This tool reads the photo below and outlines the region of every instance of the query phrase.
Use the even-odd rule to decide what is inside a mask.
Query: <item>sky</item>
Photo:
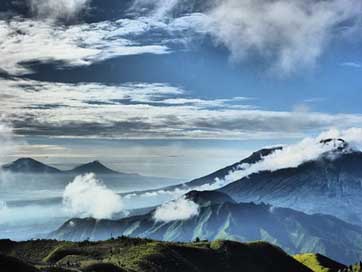
[[[64,169],[96,159],[117,170],[147,175],[186,178],[197,177],[237,161],[261,147],[295,142],[307,136],[314,136],[331,128],[345,129],[362,127],[362,114],[360,105],[362,100],[362,2],[357,0],[183,0],[3,0],[0,9],[0,120],[13,128],[16,150],[8,154],[4,160],[8,162],[20,157],[32,157]]]

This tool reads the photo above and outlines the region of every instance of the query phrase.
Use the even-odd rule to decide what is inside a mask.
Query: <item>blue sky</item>
[[[150,175],[196,177],[240,159],[249,153],[264,146],[289,143],[334,127],[342,129],[362,126],[361,102],[362,70],[362,49],[361,2],[357,0],[300,1],[292,0],[223,1],[143,0],[112,1],[80,0],[43,1],[32,0],[16,1],[7,0],[0,10],[0,80],[1,92],[0,111],[3,121],[11,124],[19,148],[5,159],[9,161],[20,156],[31,156],[64,168],[98,158],[116,169]],[[108,155],[111,149],[117,150],[116,154]]]

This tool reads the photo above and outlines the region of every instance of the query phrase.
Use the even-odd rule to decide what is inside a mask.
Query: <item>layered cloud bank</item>
[[[59,63],[56,65],[86,65],[120,56],[149,53],[156,54],[164,54],[177,50],[173,45],[179,46],[200,36],[211,37],[216,46],[226,47],[230,52],[233,62],[255,57],[258,63],[264,63],[267,68],[282,75],[287,75],[314,65],[332,40],[344,38],[360,26],[359,18],[362,13],[362,3],[358,0],[331,0],[327,1],[297,0],[211,0],[203,2],[197,1],[171,0],[156,1],[150,0],[134,0],[127,19],[120,18],[115,21],[102,21],[89,24],[83,23],[79,14],[91,4],[91,0],[28,0],[35,17],[31,19],[22,19],[16,16],[11,20],[0,20],[0,39],[2,43],[0,53],[6,58],[0,61],[0,68],[11,74],[21,74],[33,72],[24,64],[31,62]],[[80,24],[72,25],[58,25],[53,22],[59,19],[69,19],[79,17]],[[51,20],[37,20],[37,18],[48,18]],[[148,13],[142,12],[149,9]]]
[[[362,116],[358,114],[333,114],[313,112],[303,112],[271,111],[260,109],[252,105],[252,100],[244,97],[237,97],[226,99],[205,99],[189,97],[186,90],[165,84],[138,84],[132,83],[120,85],[107,85],[96,83],[82,83],[76,84],[40,82],[29,80],[4,80],[0,80],[3,98],[0,102],[0,113],[6,113],[16,129],[16,133],[23,135],[44,135],[76,137],[150,138],[187,138],[210,139],[265,139],[300,138],[307,131],[313,130],[318,131],[325,130],[338,124],[342,127],[362,127]]]
[[[72,182],[67,185],[63,194],[63,203],[65,210],[70,216],[85,217],[92,217],[96,219],[110,219],[116,213],[123,211],[123,205],[121,197],[108,188],[99,180],[98,180],[94,174],[88,174],[83,176],[77,176]]]
[[[31,66],[25,64],[34,62],[41,63],[56,63],[63,67],[86,66],[105,60],[121,56],[130,55],[135,55],[148,53],[153,54],[167,54],[168,50],[167,46],[157,43],[142,44],[127,38],[127,35],[140,35],[152,27],[148,22],[136,21],[122,19],[115,22],[107,21],[90,24],[81,24],[65,26],[55,25],[46,21],[22,20],[15,19],[10,21],[0,21],[0,52],[3,57],[0,61],[0,69],[11,75],[20,75],[33,73]]]

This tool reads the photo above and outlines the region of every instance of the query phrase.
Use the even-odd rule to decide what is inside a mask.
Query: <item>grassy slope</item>
[[[227,241],[221,241],[193,243],[171,243],[142,239],[134,239],[124,237],[117,239],[100,242],[84,242],[78,243],[43,240],[16,243],[9,241],[0,241],[0,252],[6,255],[18,258],[34,265],[41,271],[59,272],[68,271],[84,271],[89,272],[93,271],[112,272],[148,272],[182,272],[186,271],[191,272],[195,271],[202,272],[235,272],[239,271],[250,272],[309,272],[313,271],[306,266],[313,268],[317,272],[335,270],[324,270],[313,264],[326,265],[318,258],[313,258],[306,255],[299,255],[294,258],[289,256],[279,248],[264,242],[242,243]],[[0,271],[6,271],[1,266]],[[305,266],[300,261],[305,261]]]
[[[339,263],[319,254],[315,254],[309,253],[307,254],[303,254],[295,255],[294,258],[303,264],[311,269],[316,272],[336,272],[341,269],[345,269],[347,267],[344,265]]]
[[[33,263],[40,269],[49,266],[56,266],[69,269],[80,269],[85,270],[89,268],[96,269],[99,264],[108,264],[105,271],[116,271],[115,267],[130,271],[209,271],[238,271],[242,266],[246,271],[261,272],[280,272],[285,271],[306,272],[311,271],[278,248],[262,242],[245,244],[233,242],[220,241],[209,243],[167,243],[141,239],[120,238],[115,240],[94,243],[88,242],[77,243],[49,241],[33,241],[17,243],[7,242],[0,242],[0,248],[3,253]]]

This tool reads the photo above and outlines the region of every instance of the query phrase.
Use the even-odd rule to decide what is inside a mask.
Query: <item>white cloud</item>
[[[83,176],[78,176],[69,184],[66,187],[63,194],[63,204],[66,212],[72,216],[87,217],[92,217],[96,219],[109,219],[116,213],[123,211],[123,205],[121,197],[105,186],[101,181],[97,180],[95,174],[88,174]]]
[[[0,68],[10,74],[17,75],[32,73],[31,69],[22,64],[29,62],[61,62],[63,66],[85,66],[108,59],[119,56],[143,54],[147,53],[156,54],[165,54],[169,53],[167,46],[155,43],[153,44],[142,45],[137,42],[129,40],[125,36],[131,34],[138,35],[151,28],[149,23],[136,20],[123,19],[115,22],[107,21],[89,24],[82,24],[66,26],[58,26],[46,21],[40,21],[15,19],[10,21],[0,20],[0,53],[2,57],[0,61]]]
[[[118,138],[188,138],[211,139],[265,139],[300,138],[310,131],[321,131],[334,127],[341,128],[362,126],[362,116],[358,114],[332,114],[313,112],[300,112],[270,111],[256,108],[246,103],[252,101],[244,98],[218,99],[204,99],[188,97],[187,92],[182,89],[163,84],[140,84],[106,85],[95,83],[66,84],[17,79],[18,80],[4,80],[0,81],[2,88],[2,98],[0,102],[0,114],[7,113],[10,122],[14,124],[16,133],[22,135],[49,135],[61,137]]]
[[[90,1],[91,0],[28,0],[32,12],[37,16],[41,18],[46,18],[55,20],[59,19],[63,19],[67,20],[76,17],[80,12],[86,8]]]
[[[308,137],[295,144],[285,146],[281,149],[275,151],[258,162],[250,165],[239,165],[236,170],[231,172],[223,179],[217,179],[216,182],[224,186],[232,182],[255,173],[263,171],[274,171],[287,168],[295,168],[306,162],[316,160],[324,154],[329,154],[329,156],[337,156],[341,153],[330,153],[342,147],[344,152],[350,152],[352,147],[344,147],[344,142],[337,140],[341,138],[349,143],[358,145],[362,144],[362,128],[352,128],[344,130],[333,129],[322,133],[314,138]],[[336,139],[329,142],[320,142],[329,139]]]
[[[190,200],[185,199],[185,197],[180,197],[182,198],[165,203],[156,209],[153,215],[154,220],[159,222],[168,222],[180,220],[187,220],[199,214],[199,205],[194,202]]]
[[[327,154],[330,159],[337,158],[341,153],[346,153],[356,149],[362,145],[362,128],[352,128],[343,130],[333,129],[322,133],[315,137],[307,137],[294,144],[283,146],[283,149],[279,149],[264,157],[260,161],[253,164],[249,164],[243,163],[238,165],[224,177],[217,178],[211,183],[193,187],[189,187],[185,185],[172,190],[161,190],[139,194],[129,194],[124,197],[130,199],[139,197],[144,198],[159,198],[178,199],[170,202],[166,207],[165,217],[175,215],[170,211],[177,209],[178,204],[179,198],[183,201],[181,196],[193,190],[203,191],[217,190],[235,181],[239,180],[252,174],[264,171],[274,171],[282,169],[297,167],[306,162],[319,159],[323,154]],[[345,147],[344,143],[337,139],[342,138],[350,145]],[[331,138],[338,140],[327,142],[320,142]],[[331,152],[339,149],[341,147],[345,148],[339,152]],[[181,203],[179,207],[184,207]],[[161,221],[168,221],[166,220],[158,220]]]
[[[344,62],[339,65],[346,67],[359,69],[362,68],[362,64],[361,63],[353,62]]]
[[[171,30],[190,28],[197,32],[211,35],[217,44],[225,46],[231,53],[231,60],[236,61],[241,61],[248,58],[258,56],[269,65],[271,70],[283,75],[287,75],[298,70],[314,66],[332,39],[337,38],[344,38],[340,34],[348,31],[345,26],[349,26],[349,29],[354,28],[362,11],[362,3],[358,0],[331,0],[327,1],[313,0],[217,0],[208,2],[208,7],[200,13],[177,18],[168,25]],[[141,7],[152,4],[154,10],[152,14],[157,14],[161,19],[162,15],[166,21],[170,21],[169,17],[176,11],[185,7],[186,3],[182,0],[174,1],[158,1],[157,5],[151,0],[139,0],[135,2]]]
[[[341,130],[337,128],[333,128],[325,132],[321,133],[318,137],[319,140],[331,138],[337,139],[340,138],[345,140],[346,141],[351,144],[360,145],[362,144],[362,128],[358,128],[354,127],[356,128],[351,128],[343,130]]]

